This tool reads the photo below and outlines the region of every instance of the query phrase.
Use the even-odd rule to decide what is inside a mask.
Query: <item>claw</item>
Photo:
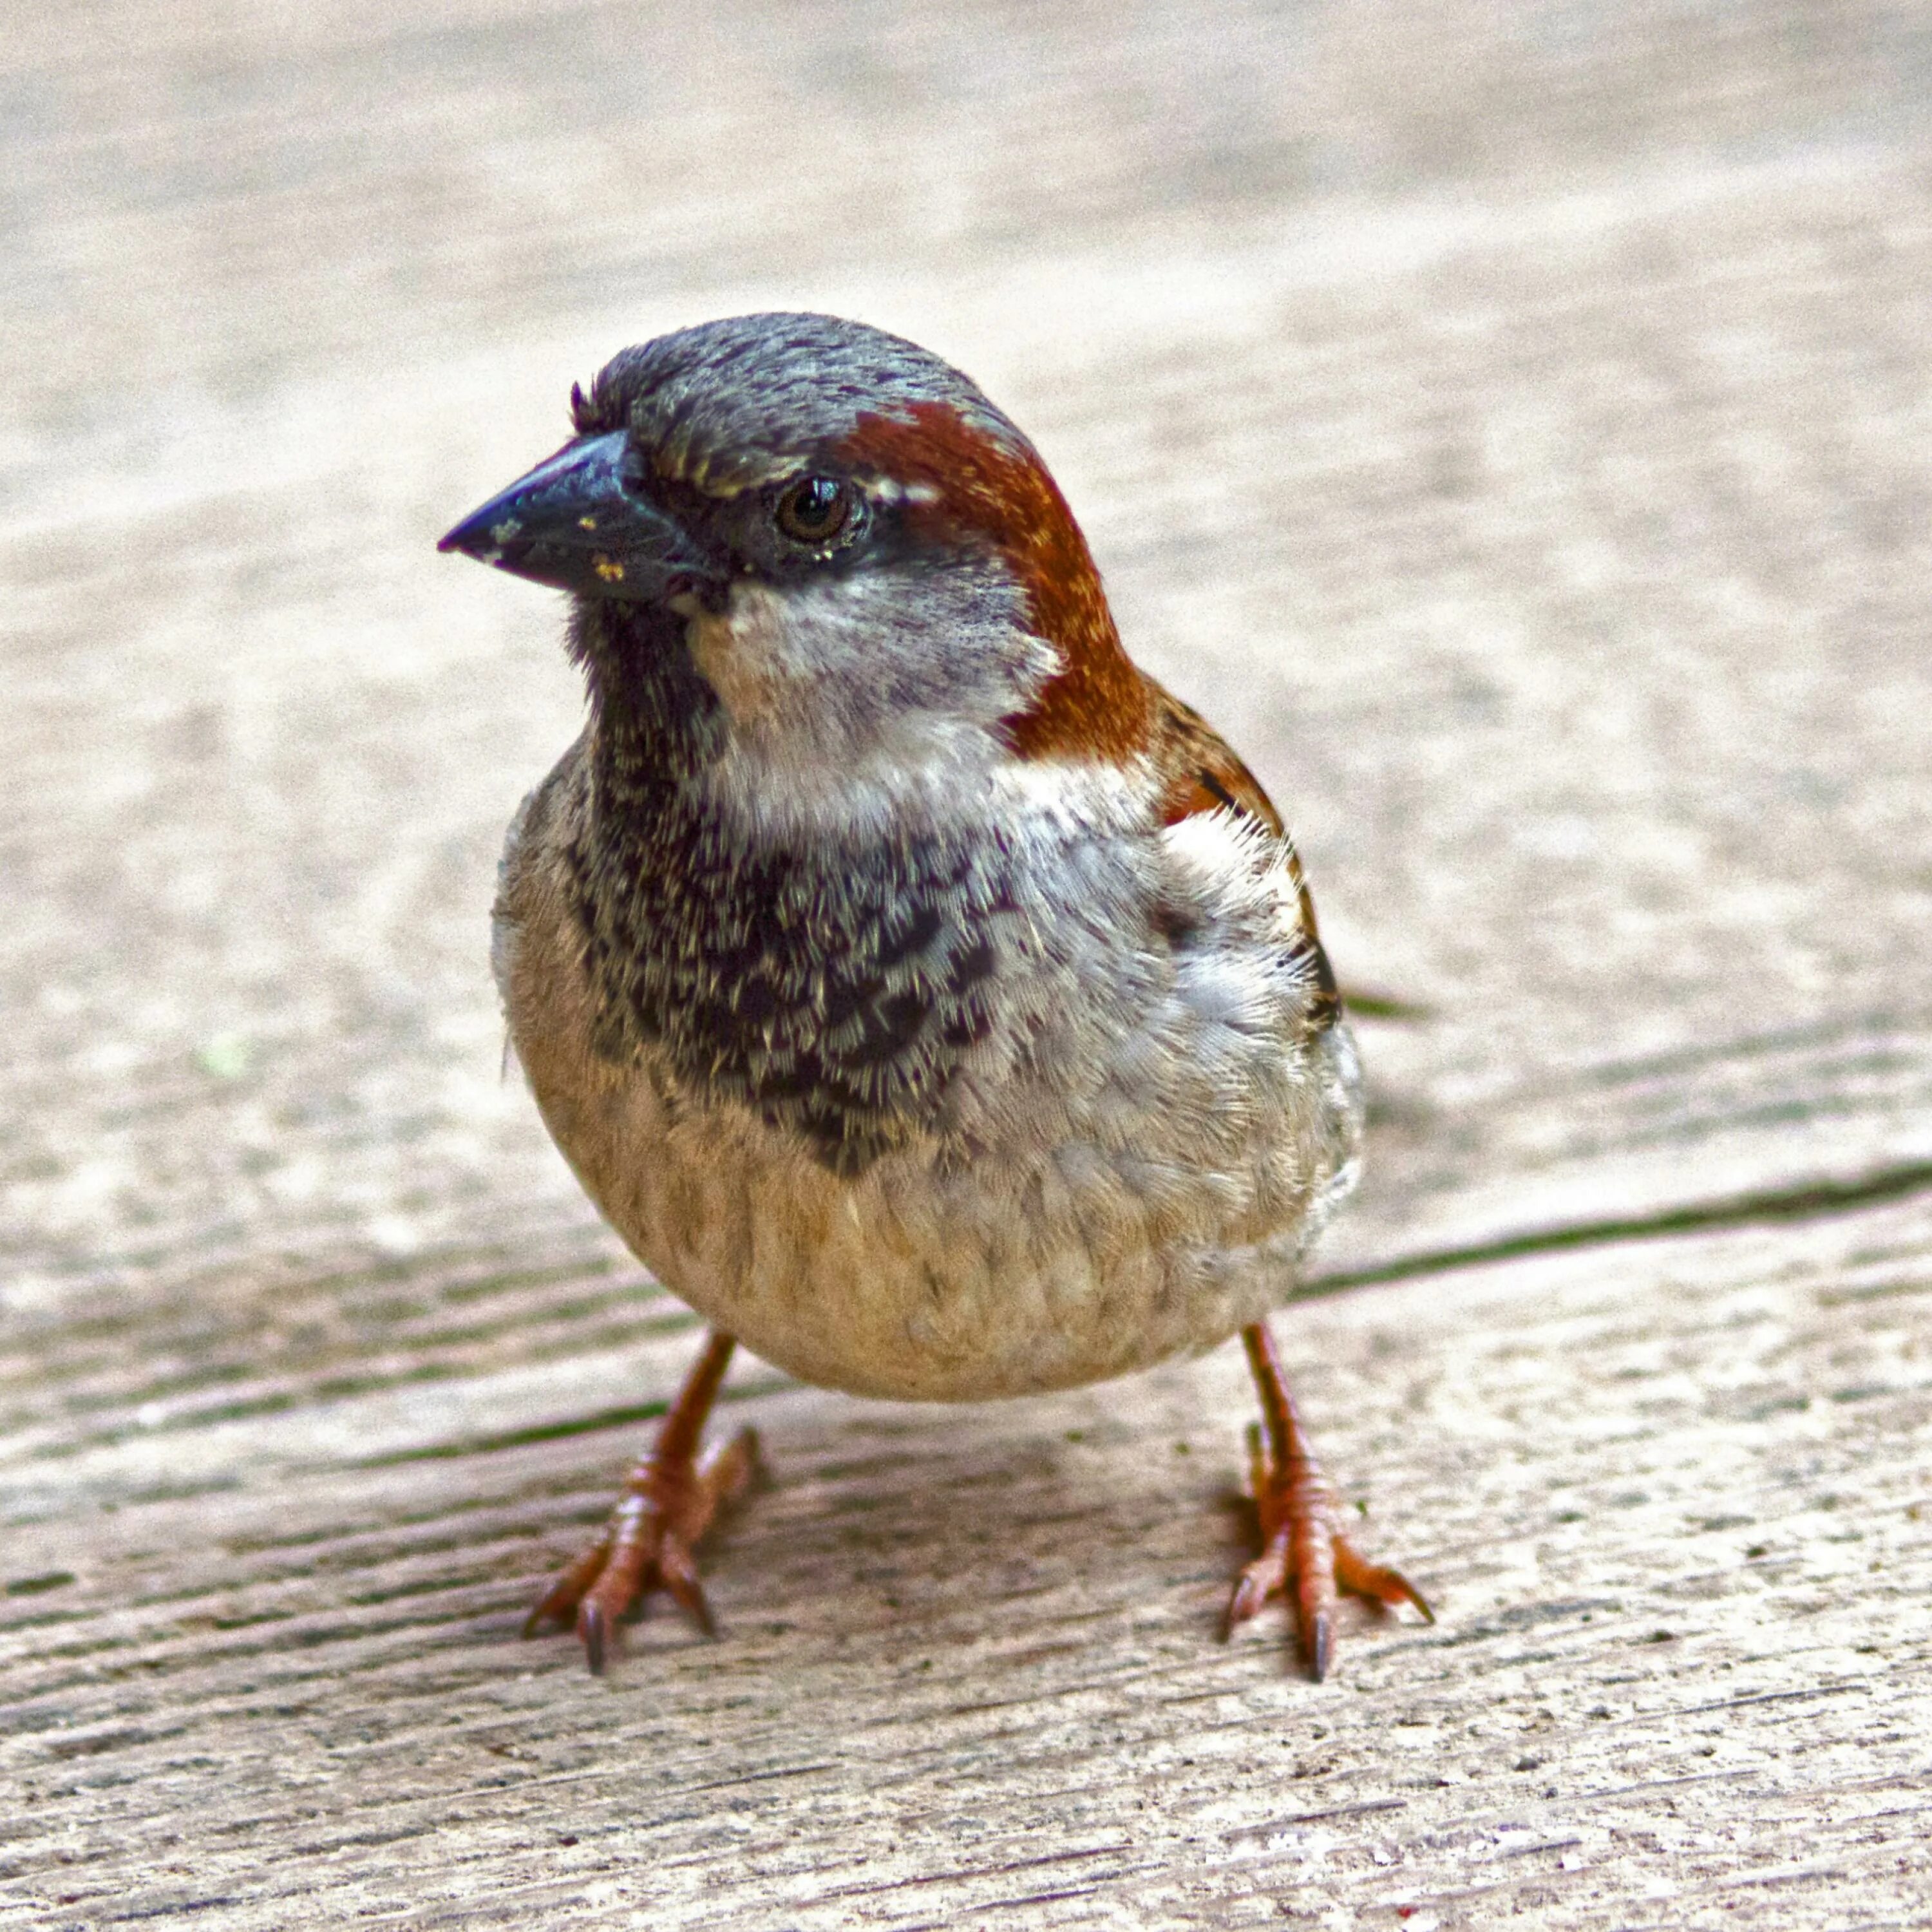
[[[580,1600],[604,1569],[610,1549],[611,1538],[607,1532],[560,1575],[530,1612],[520,1632],[525,1639],[534,1635],[548,1620],[566,1624],[572,1622]]]
[[[664,1588],[708,1638],[716,1635],[714,1621],[700,1584],[693,1556],[683,1546],[667,1537],[659,1550],[657,1559],[658,1576]]]
[[[1246,1565],[1231,1597],[1224,1622],[1223,1638],[1231,1637],[1236,1629],[1260,1612],[1270,1598],[1283,1590],[1288,1573],[1286,1547],[1278,1543],[1271,1543],[1262,1555]]]
[[[1436,1622],[1433,1610],[1419,1591],[1395,1569],[1366,1562],[1338,1535],[1334,1545],[1336,1580],[1341,1588],[1391,1606],[1406,1601],[1418,1610],[1426,1623]]]
[[[604,1674],[607,1646],[607,1624],[602,1610],[593,1601],[582,1604],[577,1618],[577,1630],[584,1646],[589,1672],[595,1677]]]
[[[1302,1633],[1302,1648],[1312,1678],[1317,1683],[1327,1678],[1333,1658],[1333,1618],[1329,1611],[1324,1609],[1316,1612],[1312,1620],[1312,1632],[1305,1625]]]

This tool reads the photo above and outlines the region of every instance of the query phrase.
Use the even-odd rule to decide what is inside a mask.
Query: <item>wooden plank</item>
[[[127,4],[21,26],[0,52],[12,332],[0,343],[9,926],[1,940],[0,1923],[737,1925],[1126,1924],[1896,1924],[1925,1901],[1932,998],[1924,966],[1932,476],[1927,428],[1927,29],[1906,13],[1618,14],[1550,30],[1454,1],[1396,15],[940,8],[318,7],[278,14]],[[711,1552],[719,1644],[654,1617],[608,1680],[514,1631],[536,1579],[574,1546],[693,1347],[692,1326],[591,1216],[500,1063],[482,923],[502,822],[574,728],[579,699],[542,594],[433,556],[439,532],[562,434],[563,393],[621,343],[709,313],[782,303],[858,312],[953,354],[1035,432],[1088,525],[1136,652],[1228,729],[1295,821],[1344,976],[1421,1010],[1361,1024],[1374,1100],[1369,1181],[1320,1263],[1332,1288],[1283,1319],[1282,1346],[1342,1487],[1444,1611],[1437,1628],[1358,1618],[1330,1685],[1301,1683],[1274,1628],[1221,1647],[1215,1617],[1244,1546],[1232,1493],[1249,1402],[1234,1355],[1054,1400],[951,1412],[847,1402],[741,1363],[728,1390],[772,1466]]]
[[[212,1924],[559,1922],[604,1909],[672,1925],[952,1923],[1022,1898],[1043,1923],[1226,1923],[1413,1905],[1452,1924],[1546,1909],[1578,1924],[1696,1924],[1753,1886],[1780,1924],[1843,1924],[1846,1885],[1897,1901],[1925,1884],[1924,1682],[1932,1552],[1922,1446],[1932,1405],[1925,1352],[1930,1216],[1921,1203],[1808,1225],[1530,1261],[1313,1306],[1284,1328],[1288,1356],[1370,1533],[1428,1580],[1443,1622],[1354,1618],[1340,1680],[1315,1688],[1288,1670],[1278,1627],[1221,1646],[1214,1623],[1241,1545],[1228,1496],[1246,1401],[1236,1355],[1054,1400],[941,1412],[847,1401],[741,1373],[732,1410],[759,1420],[774,1474],[718,1538],[712,1574],[724,1636],[709,1646],[662,1615],[636,1628],[622,1667],[596,1682],[561,1642],[514,1640],[531,1580],[596,1521],[635,1425],[504,1443],[532,1403],[532,1370],[465,1377],[458,1421],[434,1388],[410,1398],[441,1430],[428,1444],[394,1449],[391,1394],[338,1398],[332,1443],[302,1410],[170,1427],[81,1454],[74,1488],[114,1502],[9,1531],[10,1868],[39,1924],[188,1913]],[[581,1364],[603,1390],[668,1387],[691,1338],[670,1334]]]

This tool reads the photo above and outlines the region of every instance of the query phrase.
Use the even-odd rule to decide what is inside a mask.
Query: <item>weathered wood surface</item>
[[[1932,858],[1931,30],[1917,8],[1178,8],[315,5],[275,13],[148,3],[20,15],[2,42],[7,285],[0,448],[5,640],[0,1502],[0,1924],[741,1926],[1884,1926],[1931,1921]],[[1336,1682],[1302,1682],[1273,1627],[1222,1647],[1215,1620],[1244,1546],[1232,1496],[1249,1402],[1233,1352],[1098,1392],[958,1412],[851,1402],[740,1365],[730,1407],[760,1426],[773,1476],[710,1546],[718,1643],[653,1618],[607,1681],[514,1630],[535,1582],[594,1520],[694,1335],[590,1216],[499,1062],[482,921],[502,824],[573,730],[578,700],[544,596],[432,554],[442,528],[562,435],[566,387],[623,342],[710,313],[789,303],[856,312],[951,353],[1034,429],[1086,521],[1137,652],[1230,730],[1297,824],[1344,974],[1427,1010],[1362,1028],[1376,1102],[1370,1180],[1324,1264],[1397,1277],[1306,1303],[1280,1332],[1337,1477],[1442,1615],[1352,1624]]]

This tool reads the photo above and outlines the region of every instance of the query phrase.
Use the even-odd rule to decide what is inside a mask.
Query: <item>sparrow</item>
[[[1228,1630],[1286,1594],[1312,1674],[1329,1670],[1338,1590],[1432,1613],[1405,1578],[1358,1552],[1291,1397],[1265,1318],[1293,1293],[1306,1248],[1357,1179],[1362,1120],[1358,1061],[1292,840],[1255,776],[1204,721],[1129,660],[1082,532],[1034,446],[968,378],[927,350],[878,329],[820,314],[761,314],[711,321],[622,351],[571,400],[572,439],[445,536],[440,545],[570,595],[568,645],[587,683],[587,724],[510,825],[494,912],[493,962],[512,1045],[549,1132],[592,1200],[647,1268],[711,1324],[706,1343],[598,1539],[541,1596],[525,1628],[573,1622],[592,1671],[602,1670],[620,1619],[660,1588],[710,1631],[694,1546],[755,1463],[749,1432],[707,1449],[704,1427],[736,1342],[807,1382],[877,1398],[971,1402],[1086,1385],[1242,1336],[1262,1403],[1250,1450],[1262,1548],[1233,1588]]]

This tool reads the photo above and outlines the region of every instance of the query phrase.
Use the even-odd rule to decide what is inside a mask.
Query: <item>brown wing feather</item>
[[[1332,1024],[1340,1012],[1340,1000],[1334,974],[1319,938],[1312,896],[1282,818],[1251,771],[1202,716],[1143,674],[1150,697],[1154,728],[1150,752],[1161,782],[1162,823],[1170,825],[1198,813],[1226,808],[1259,821],[1288,846],[1288,868],[1298,893],[1301,933],[1295,950],[1310,960],[1316,994],[1312,1016],[1317,1028]]]

